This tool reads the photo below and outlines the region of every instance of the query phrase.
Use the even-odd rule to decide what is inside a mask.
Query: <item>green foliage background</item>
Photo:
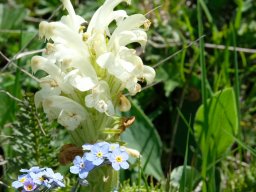
[[[254,85],[256,80],[256,5],[255,0],[197,0],[132,0],[132,5],[128,6],[124,3],[119,7],[127,10],[129,14],[138,13],[146,14],[152,23],[151,27],[148,33],[149,39],[145,52],[141,53],[144,63],[155,67],[157,74],[155,84],[145,87],[143,91],[131,99],[133,104],[132,110],[127,114],[136,116],[136,123],[121,136],[130,146],[140,150],[143,156],[141,161],[132,159],[132,168],[128,171],[121,173],[121,191],[129,191],[137,189],[148,191],[190,191],[201,186],[200,181],[211,181],[201,189],[205,191],[254,191],[256,183],[255,167],[255,158],[254,154],[256,122],[256,89]],[[34,109],[33,102],[27,101],[26,94],[37,91],[38,85],[31,77],[23,73],[20,69],[31,72],[29,65],[32,54],[16,60],[15,54],[44,48],[45,43],[37,37],[38,25],[41,20],[58,20],[66,11],[57,8],[61,5],[58,0],[41,1],[33,0],[0,0],[0,52],[8,58],[0,57],[0,144],[5,161],[1,171],[2,190],[11,190],[6,188],[17,175],[20,167],[29,166],[33,163],[52,166],[68,176],[68,168],[58,165],[58,153],[60,148],[69,139],[64,129],[54,124],[50,125],[45,118],[42,112],[29,113],[25,112]],[[77,13],[89,21],[93,13],[104,1],[82,0],[74,0],[73,3]],[[217,155],[209,155],[210,143],[202,143],[194,133],[194,128],[206,137],[214,140],[217,134],[218,140],[214,145],[225,146],[221,153]],[[232,116],[231,122],[238,122],[238,133],[229,131],[228,144],[225,135],[225,130],[235,128],[224,123],[219,124],[218,119],[228,120]],[[207,104],[207,99],[217,103],[221,100],[225,104],[225,109],[220,107],[219,112],[213,111]],[[40,141],[38,156],[46,162],[38,161],[31,147],[36,140]],[[216,93],[223,93],[227,90],[231,90],[235,94],[230,98],[216,98]],[[47,136],[41,133],[36,117],[40,119]],[[21,104],[7,95],[7,92],[24,102]],[[17,158],[21,153],[25,157],[19,164]],[[212,117],[207,118],[203,115],[202,108]],[[74,185],[72,178],[66,182],[70,184],[68,190]],[[7,58],[14,60],[7,66]],[[199,120],[203,121],[203,125],[195,124]],[[231,114],[225,117],[224,109]],[[31,138],[30,131],[36,135]],[[26,159],[31,159],[30,165]],[[198,27],[201,21],[203,26]],[[215,129],[215,125],[220,126]]]

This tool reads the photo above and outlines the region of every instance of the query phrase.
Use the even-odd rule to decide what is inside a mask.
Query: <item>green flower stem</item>
[[[75,131],[71,131],[69,132],[71,136],[72,140],[72,142],[78,146],[81,146],[83,144],[83,140],[82,135],[81,135],[79,130],[77,129],[79,129],[78,127]]]
[[[74,189],[74,192],[78,192],[80,188],[79,180],[78,180]]]
[[[104,166],[94,169],[89,175],[87,179],[89,183],[89,185],[81,188],[83,192],[101,192],[99,191],[106,192],[110,192],[114,190],[118,185],[119,179],[119,172],[115,171],[110,165],[104,165]]]
[[[95,111],[93,118],[89,118],[85,120],[82,126],[83,127],[78,128],[70,133],[72,137],[73,141],[77,146],[81,146],[86,143],[90,143],[92,144],[98,141],[102,141],[106,139],[108,136],[107,134],[103,134],[102,131],[103,130],[107,127],[111,127],[111,124],[112,126],[114,120],[110,117],[105,114],[106,113],[101,113],[97,111]],[[118,180],[119,176],[118,172],[113,170],[113,168],[109,165],[105,165],[100,167],[96,167],[89,175],[87,179],[89,183],[89,186],[83,187],[82,186],[81,190],[86,192],[89,191],[102,191],[106,192],[111,191],[118,185]],[[92,116],[91,113],[89,117]]]

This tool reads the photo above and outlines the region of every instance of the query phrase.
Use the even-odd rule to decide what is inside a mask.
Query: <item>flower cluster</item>
[[[78,156],[76,156],[73,162],[74,165],[70,167],[70,172],[74,174],[78,174],[80,179],[84,179],[88,176],[89,172],[98,166],[109,164],[111,164],[113,168],[117,171],[121,169],[120,168],[124,169],[128,169],[129,168],[129,164],[127,162],[129,156],[127,152],[125,147],[119,146],[121,145],[114,143],[100,142],[93,145],[90,144],[86,144],[82,146],[84,151],[85,151],[84,155],[82,157]]]
[[[33,167],[29,169],[21,169],[20,172],[24,173],[18,177],[18,180],[12,183],[12,187],[16,188],[17,189],[22,187],[24,192],[31,191],[36,191],[46,189],[52,189],[58,187],[64,187],[65,185],[63,182],[63,176],[59,173],[54,173],[52,169],[50,168],[45,168]]]
[[[96,11],[89,23],[75,13],[70,0],[62,0],[64,7],[68,12],[68,15],[62,17],[60,21],[54,22],[41,22],[39,26],[39,36],[51,42],[47,44],[45,52],[43,56],[33,56],[31,63],[32,69],[34,73],[41,69],[48,75],[40,79],[41,90],[36,93],[35,98],[36,107],[43,106],[44,111],[50,120],[57,119],[58,123],[65,127],[69,130],[73,130],[84,124],[84,121],[88,119],[88,113],[93,109],[108,116],[112,116],[116,114],[117,110],[129,110],[129,107],[117,106],[124,101],[126,106],[129,106],[128,101],[122,93],[126,89],[132,96],[141,90],[140,82],[152,83],[155,76],[155,72],[153,68],[144,65],[140,57],[136,54],[136,50],[127,46],[133,43],[139,43],[143,50],[147,41],[147,36],[146,31],[150,24],[144,15],[138,14],[128,16],[124,10],[114,10],[116,6],[122,2],[130,3],[130,0],[106,0],[104,4]],[[113,30],[110,30],[109,25],[115,22],[117,27]]]

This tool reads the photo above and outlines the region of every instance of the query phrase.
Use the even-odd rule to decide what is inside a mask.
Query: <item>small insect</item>
[[[146,87],[147,83],[146,79],[145,78],[141,78],[138,80],[138,84],[143,88]]]
[[[80,27],[79,32],[84,32],[82,33],[86,32],[87,28],[89,24],[86,20],[85,23],[84,21],[81,25],[80,23]]]

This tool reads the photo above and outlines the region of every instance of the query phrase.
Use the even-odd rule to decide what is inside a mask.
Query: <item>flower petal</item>
[[[141,14],[135,14],[128,17],[118,24],[117,28],[114,31],[111,37],[109,42],[110,46],[112,46],[114,45],[114,41],[116,41],[116,39],[120,34],[121,33],[125,31],[137,30],[138,28],[144,24],[146,20],[147,20],[145,16]]]
[[[129,164],[125,161],[120,164],[121,168],[126,169],[130,168],[129,167]]]
[[[144,50],[147,40],[147,35],[145,31],[138,29],[137,30],[127,31],[120,32],[120,33],[116,38],[114,41],[115,42],[115,46],[125,46],[132,43],[137,42],[141,45]],[[112,46],[114,46],[110,44],[110,48]]]
[[[125,152],[122,152],[121,155],[124,161],[128,160],[129,159],[129,155]]]
[[[114,170],[119,171],[120,170],[120,166],[119,163],[113,162],[112,161],[112,166]]]
[[[95,157],[92,153],[87,153],[86,155],[86,159],[90,161],[94,161]]]
[[[117,19],[120,17],[126,16],[122,13],[115,13],[113,14],[114,11],[113,10],[117,5],[123,1],[128,2],[127,0],[106,0],[102,6],[95,12],[89,24],[87,31],[90,35],[93,31],[101,30],[105,30],[110,23],[111,23],[113,19]]]
[[[156,74],[154,69],[152,67],[148,66],[144,66],[143,69],[143,76],[146,80],[148,85],[149,84],[150,84],[154,81],[155,75]]]
[[[98,166],[103,163],[104,159],[102,158],[99,158],[95,159],[92,163],[97,166]]]
[[[79,90],[83,92],[86,91],[91,90],[96,84],[96,82],[91,78],[87,76],[83,76],[78,74],[75,75],[70,78],[70,81],[71,85],[72,85]]]
[[[18,181],[14,181],[13,183],[12,181],[12,187],[17,188],[15,189],[22,187],[23,185],[24,184]]]
[[[58,117],[58,122],[60,123],[68,129],[73,130],[80,125],[81,122],[86,119],[87,113],[87,112],[83,106],[69,98],[62,96],[50,96],[43,101],[43,106],[44,110],[48,117],[48,118],[52,118],[54,119]]]
[[[48,74],[52,76],[56,76],[54,75],[61,73],[60,69],[55,65],[55,61],[53,60],[49,60],[41,56],[34,56],[31,61],[31,64],[32,70],[34,73],[38,71],[38,70],[42,70],[46,72]]]
[[[98,58],[96,61],[99,66],[103,68],[107,68],[109,65],[110,64],[115,62],[115,58],[112,52],[108,52],[104,54],[103,54],[99,57]]]
[[[88,172],[80,172],[79,174],[79,178],[84,179],[88,176]]]
[[[75,165],[79,165],[82,160],[83,159],[79,156],[76,156],[73,161],[74,166]]]
[[[80,169],[78,168],[80,167],[75,166],[71,166],[70,168],[70,172],[74,174],[78,174]]]

